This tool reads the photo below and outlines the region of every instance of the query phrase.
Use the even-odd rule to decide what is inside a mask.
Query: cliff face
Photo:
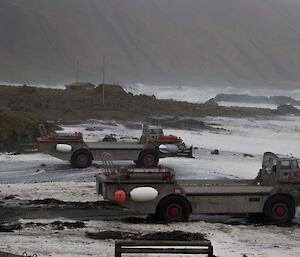
[[[97,81],[101,80],[101,68],[102,56],[105,55],[107,60],[107,81],[114,82],[129,83],[133,82],[156,83],[191,83],[212,82],[221,84],[226,81],[238,83],[249,81],[257,86],[269,84],[278,86],[297,87],[300,79],[300,1],[296,0],[183,0],[149,0],[145,1],[135,0],[48,0],[1,0],[0,9],[0,80],[16,82],[68,82],[75,80],[76,64],[78,59],[81,80]]]

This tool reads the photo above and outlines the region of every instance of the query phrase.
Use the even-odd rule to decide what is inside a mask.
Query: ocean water
[[[249,89],[229,87],[228,86],[223,88],[211,87],[205,84],[203,87],[181,86],[164,85],[158,86],[153,85],[137,84],[132,85],[123,86],[127,92],[131,92],[135,94],[139,94],[154,95],[159,99],[170,99],[182,101],[186,101],[196,103],[202,103],[214,97],[218,94],[222,93],[229,94],[246,94],[256,96],[288,96],[292,97],[297,100],[300,100],[300,89],[293,90],[277,89],[263,89],[257,88]],[[223,105],[238,104],[236,103],[225,104]]]
[[[134,94],[138,94],[153,95],[159,99],[171,99],[181,101],[185,101],[195,103],[203,103],[221,93],[228,94],[246,94],[254,96],[288,96],[292,97],[296,100],[300,100],[300,89],[293,90],[279,89],[271,89],[255,88],[249,89],[226,86],[224,88],[216,87],[206,84],[202,86],[171,85],[148,85],[140,83],[129,85],[121,85],[125,90],[126,92],[130,92]],[[223,106],[232,106],[255,107],[265,108],[276,109],[277,105],[267,104],[236,103],[226,102],[220,102],[219,104]],[[45,88],[65,89],[65,86],[62,84],[49,85],[41,84],[30,84],[30,86]],[[0,84],[5,85],[20,86],[23,84],[13,83],[8,83],[2,82]]]

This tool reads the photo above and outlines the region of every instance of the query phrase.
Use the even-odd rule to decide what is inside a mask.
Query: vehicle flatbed
[[[144,149],[145,146],[146,145],[133,142],[103,142],[99,141],[101,142],[87,142],[85,143],[87,147],[91,150],[128,150],[140,150]]]
[[[133,160],[137,165],[150,167],[155,166],[158,164],[160,158],[171,157],[185,157],[192,158],[192,147],[186,147],[181,138],[173,136],[164,136],[162,129],[150,129],[146,126],[144,126],[143,133],[139,141],[135,142],[128,142],[116,141],[116,138],[110,136],[102,138],[103,140],[95,142],[86,142],[84,141],[81,133],[70,134],[58,133],[48,135],[42,125],[40,128],[41,133],[41,137],[37,138],[39,149],[39,151],[46,153],[60,159],[68,161],[76,168],[85,168],[90,166],[93,160],[105,161],[122,160]]]
[[[158,217],[167,221],[186,221],[191,213],[216,214],[263,213],[269,221],[280,223],[290,222],[295,214],[295,207],[300,205],[300,171],[298,160],[290,157],[280,158],[271,152],[264,153],[263,166],[258,175],[255,179],[247,179],[186,180],[176,179],[175,171],[166,167],[161,166],[151,170],[145,168],[129,167],[117,171],[98,174],[96,178],[97,192],[110,201],[115,202],[125,207],[136,210],[144,214],[154,214]]]

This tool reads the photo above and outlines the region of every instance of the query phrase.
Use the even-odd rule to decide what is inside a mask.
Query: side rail
[[[155,241],[151,240],[143,241],[138,240],[134,241],[115,241],[115,257],[121,257],[122,253],[127,254],[147,253],[152,254],[197,254],[201,254],[205,255],[209,257],[213,257],[213,247],[210,241]]]

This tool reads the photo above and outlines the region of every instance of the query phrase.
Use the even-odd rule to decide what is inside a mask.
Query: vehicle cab
[[[300,184],[300,160],[293,157],[276,155],[276,154],[269,152],[265,152],[263,159],[262,168],[259,173],[259,181],[261,185],[274,185],[274,183],[285,184]]]

